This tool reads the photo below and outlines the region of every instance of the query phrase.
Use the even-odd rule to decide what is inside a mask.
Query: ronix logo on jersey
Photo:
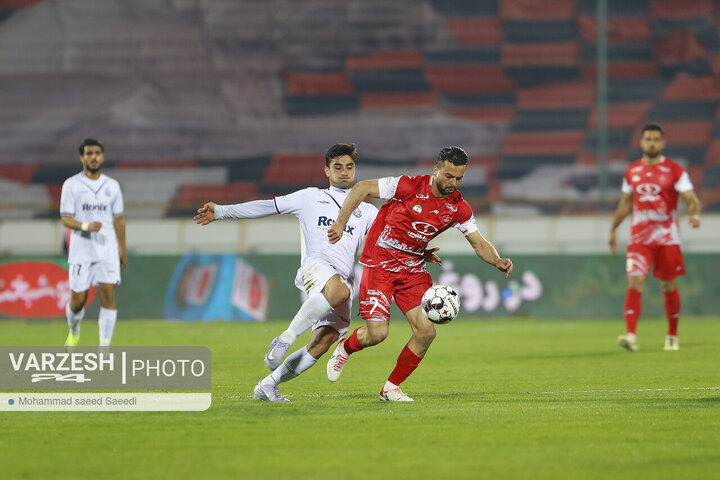
[[[639,195],[639,201],[654,201],[660,198],[661,187],[659,185],[650,183],[645,183],[637,186],[636,190]]]
[[[415,231],[411,231],[407,232],[409,237],[425,242],[431,241],[429,237],[433,236],[437,233],[439,229],[433,225],[423,222],[412,222],[412,226]]]
[[[334,223],[336,219],[332,219],[325,216],[319,216],[317,226],[324,226],[328,227]],[[353,226],[346,225],[344,231],[344,232],[349,234],[352,235],[355,227]]]
[[[103,211],[103,212],[107,210],[107,205],[97,204],[83,204],[82,206],[82,210],[85,211]]]

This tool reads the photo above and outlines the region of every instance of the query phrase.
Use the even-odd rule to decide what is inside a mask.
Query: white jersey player
[[[308,188],[269,200],[261,200],[226,206],[207,203],[199,209],[195,219],[198,224],[206,225],[216,219],[234,219],[257,218],[275,214],[292,214],[298,218],[302,230],[301,261],[295,284],[309,295],[285,331],[273,340],[265,356],[265,365],[274,371],[256,385],[254,392],[255,399],[275,401],[288,401],[276,391],[279,383],[290,380],[309,368],[348,330],[351,314],[355,259],[377,214],[377,208],[365,202],[356,209],[349,222],[342,242],[331,246],[327,240],[327,229],[334,221],[354,181],[358,153],[354,144],[336,144],[327,151],[325,171],[330,185],[328,189]],[[309,344],[293,353],[280,365],[281,360],[297,337],[312,326],[313,331]]]
[[[103,146],[98,140],[88,138],[80,145],[79,150],[83,171],[67,179],[62,186],[60,213],[63,225],[72,230],[68,248],[69,278],[71,298],[66,307],[66,315],[70,329],[65,346],[71,348],[79,345],[80,325],[85,313],[84,306],[91,286],[99,285],[101,307],[99,315],[99,343],[102,347],[110,345],[117,317],[115,301],[115,286],[120,284],[121,278],[120,273],[127,263],[127,254],[125,238],[125,221],[123,215],[123,196],[118,182],[100,172],[104,159]]]

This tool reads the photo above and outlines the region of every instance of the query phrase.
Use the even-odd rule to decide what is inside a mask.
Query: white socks
[[[280,340],[286,343],[293,344],[299,335],[306,331],[318,320],[324,317],[324,316],[333,309],[321,292],[317,292],[309,297],[303,304],[285,331],[279,336]]]
[[[306,370],[312,367],[318,360],[311,356],[305,346],[289,355],[280,366],[263,380],[262,383],[267,383],[271,382],[278,384],[292,379],[299,375]]]
[[[117,310],[106,309],[101,307],[100,309],[98,321],[99,327],[99,341],[100,346],[109,346],[113,335],[113,333],[117,318]]]
[[[85,309],[83,307],[79,312],[75,313],[70,309],[69,302],[65,308],[66,316],[70,331],[72,335],[76,336],[80,334],[80,324],[83,318],[85,313]]]

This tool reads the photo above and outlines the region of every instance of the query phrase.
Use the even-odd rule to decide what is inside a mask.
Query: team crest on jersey
[[[414,205],[412,208],[413,211],[418,214],[422,212],[422,207],[419,205]]]
[[[109,189],[107,187],[104,192],[106,196],[106,197],[110,197],[111,195],[111,193]]]
[[[360,209],[358,208],[352,212],[353,214],[356,218],[360,218],[362,215],[362,213]]]
[[[452,217],[449,215],[444,215],[442,218],[442,224],[445,225],[449,224],[451,221]]]

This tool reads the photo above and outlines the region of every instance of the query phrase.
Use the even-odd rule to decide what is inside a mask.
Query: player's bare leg
[[[407,312],[406,316],[413,332],[411,338],[400,354],[395,367],[388,378],[380,393],[381,400],[388,401],[409,402],[414,400],[400,390],[399,385],[410,376],[422,360],[436,336],[436,332],[434,324],[428,320],[421,307],[417,306]]]
[[[66,316],[69,328],[69,332],[65,344],[66,350],[69,350],[75,347],[79,344],[80,336],[80,325],[85,313],[84,306],[87,300],[88,295],[88,291],[80,292],[71,291],[71,296],[70,300],[66,306]]]
[[[389,332],[389,319],[382,321],[366,321],[366,325],[359,327],[348,337],[339,342],[327,365],[327,376],[330,381],[335,382],[339,378],[350,355],[367,347],[375,345],[382,342],[387,336]]]
[[[636,333],[636,327],[642,311],[642,305],[641,301],[646,275],[630,275],[628,278],[628,288],[626,294],[624,313],[626,328],[626,333],[618,337],[618,344],[622,347],[630,351],[634,352],[639,349]]]
[[[276,369],[291,346],[299,336],[312,326],[318,319],[322,318],[333,309],[345,303],[351,295],[349,286],[341,275],[336,274],[327,281],[322,291],[311,295],[303,304],[285,331],[271,342],[265,356],[265,364],[271,371]]]
[[[668,323],[668,332],[666,336],[664,348],[665,351],[675,351],[679,350],[679,345],[677,331],[681,307],[681,300],[677,286],[676,278],[669,280],[661,280],[661,287],[664,297],[665,310]]]
[[[99,329],[99,346],[109,346],[111,342],[117,318],[117,311],[115,303],[115,284],[99,283],[99,293],[101,304],[98,321]]]
[[[291,380],[313,366],[319,358],[327,352],[340,336],[339,332],[330,326],[323,326],[313,332],[309,343],[305,346],[288,356],[282,364],[269,375],[263,379],[256,385],[253,396],[259,400],[276,401],[289,401],[278,393],[278,384]]]

